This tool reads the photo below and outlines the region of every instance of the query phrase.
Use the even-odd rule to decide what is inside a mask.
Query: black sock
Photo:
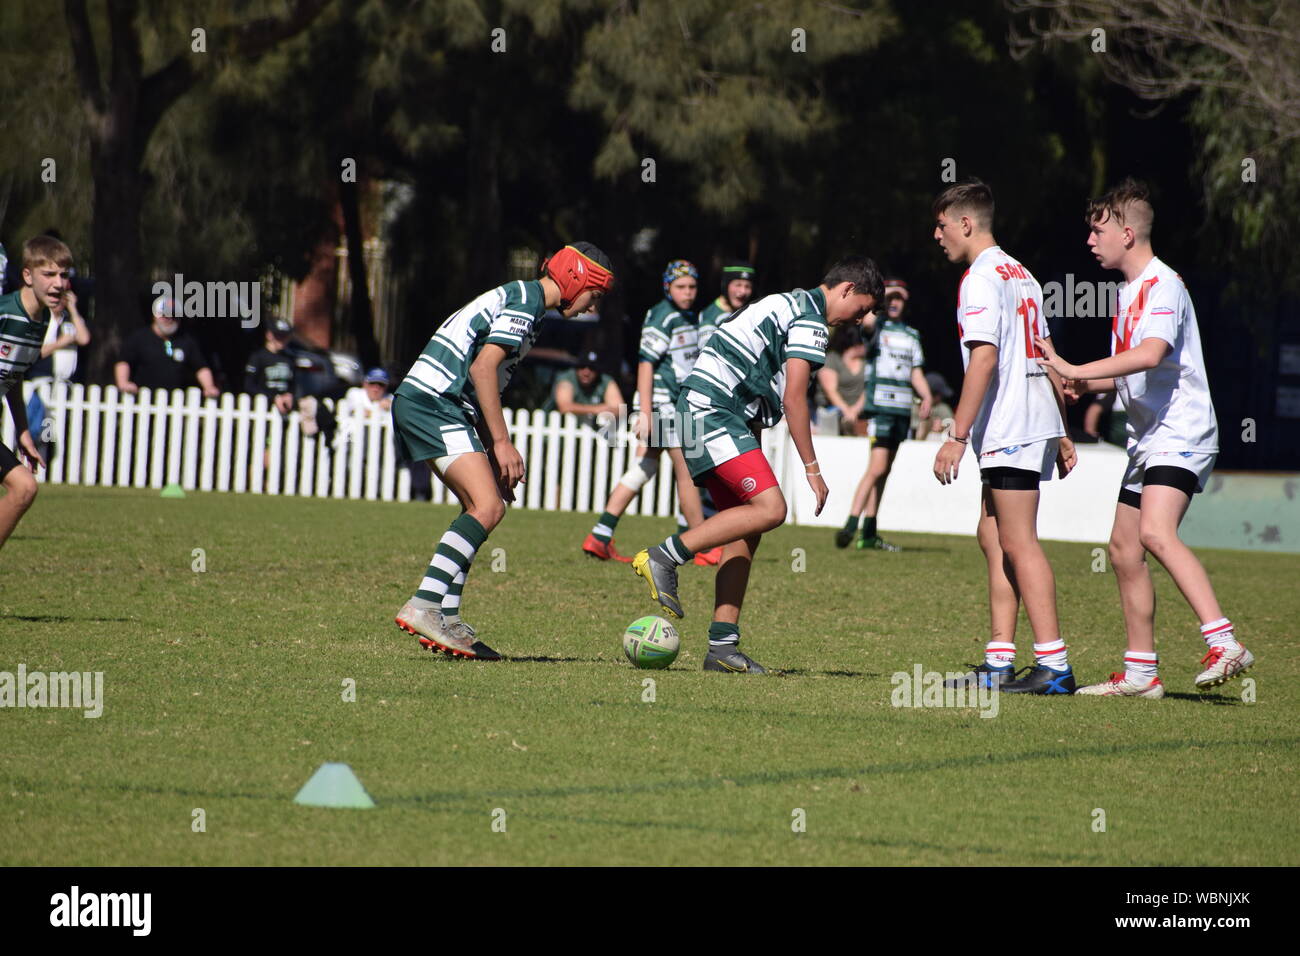
[[[865,539],[870,539],[876,537],[876,517],[866,517],[863,522],[862,537]]]

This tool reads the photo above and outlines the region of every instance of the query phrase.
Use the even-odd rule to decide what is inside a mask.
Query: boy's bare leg
[[[703,508],[699,491],[692,480],[682,447],[668,449],[676,481],[679,506],[689,528],[697,527],[704,522]]]
[[[698,526],[670,539],[659,547],[664,549],[673,548],[674,552],[661,559],[651,560],[650,550],[640,552],[633,562],[633,569],[650,583],[652,597],[671,615],[680,618],[685,615],[677,596],[677,566],[690,560],[693,554],[711,548],[738,542],[742,539],[759,535],[780,525],[785,519],[787,511],[786,501],[778,485],[762,491],[746,502],[725,509],[705,520]]]
[[[704,664],[705,670],[735,673],[766,673],[762,667],[739,651],[739,618],[747,588],[753,558],[761,541],[761,534],[756,533],[725,545],[715,581],[715,611],[709,633],[709,651]]]
[[[1109,554],[1119,589],[1129,650],[1145,654],[1154,654],[1154,621],[1156,598],[1146,558],[1146,550],[1140,542],[1140,510],[1120,502],[1116,510],[1109,547]]]
[[[1178,528],[1190,504],[1191,498],[1178,488],[1162,485],[1148,485],[1143,490],[1139,521],[1139,540],[1142,547],[1156,557],[1166,569],[1203,625],[1223,618],[1223,614],[1208,576],[1199,560],[1178,536]]]
[[[22,465],[14,466],[6,475],[3,482],[6,494],[0,499],[0,548],[7,541],[17,524],[33,503],[38,491],[38,484],[32,472]]]
[[[1040,492],[1036,490],[991,489],[991,493],[999,543],[1010,569],[1008,577],[1015,582],[1034,633],[1035,668],[1025,678],[1000,686],[1003,692],[1046,694],[1071,694],[1075,689],[1074,678],[1068,662],[1067,650],[1060,634],[1056,603],[1054,574],[1037,537],[1036,520]]]
[[[997,519],[992,490],[985,485],[982,490],[980,519],[977,528],[977,537],[987,561],[990,608],[990,644],[1009,645],[1011,660],[1014,660],[1014,647],[1021,592],[1017,586],[1014,571],[1000,544]]]

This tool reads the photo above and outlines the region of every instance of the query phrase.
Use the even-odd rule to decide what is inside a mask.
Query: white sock
[[[1016,653],[1015,643],[990,641],[986,646],[985,653],[985,664],[990,667],[1002,668],[1014,665]]]
[[[1066,646],[1062,639],[1058,638],[1044,643],[1033,643],[1036,662],[1039,666],[1045,666],[1057,671],[1063,671],[1069,669]]]
[[[1202,637],[1210,648],[1219,647],[1226,649],[1234,649],[1240,646],[1235,637],[1233,626],[1227,617],[1201,625]]]
[[[1125,654],[1126,678],[1130,683],[1143,684],[1148,684],[1157,677],[1158,655],[1154,652],[1141,652],[1129,650]]]

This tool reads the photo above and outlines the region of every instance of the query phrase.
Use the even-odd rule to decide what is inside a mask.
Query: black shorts
[[[0,443],[0,481],[4,480],[10,471],[21,464],[19,459],[12,450]]]
[[[1039,490],[1041,480],[1039,473],[1032,470],[1009,467],[992,467],[981,470],[982,481],[994,490]]]
[[[1198,491],[1199,481],[1197,474],[1189,469],[1170,465],[1162,465],[1145,469],[1143,473],[1143,487],[1154,485],[1174,487],[1191,497]],[[1122,504],[1141,509],[1141,494],[1129,488],[1121,488],[1118,500]]]

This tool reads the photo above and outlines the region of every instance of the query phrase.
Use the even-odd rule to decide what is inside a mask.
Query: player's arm
[[[22,388],[16,383],[14,388],[10,389],[6,396],[9,409],[14,422],[16,436],[19,450],[34,473],[45,464],[30,435],[25,405],[22,398]]]
[[[523,458],[511,442],[500,399],[499,367],[511,355],[503,346],[488,342],[483,346],[470,368],[470,379],[473,384],[481,420],[491,442],[490,447],[497,463],[499,477],[510,490],[526,476]]]
[[[812,440],[810,414],[807,401],[807,393],[812,374],[812,363],[806,359],[791,357],[786,361],[786,382],[782,400],[789,433],[805,469],[805,475],[816,498],[815,514],[820,515],[828,495],[828,489],[821,475]]]
[[[1069,428],[1064,382],[1061,377],[1052,367],[1046,367],[1046,372],[1053,388],[1053,392],[1061,419],[1064,435],[1058,440],[1058,449],[1057,464],[1059,477],[1063,478],[1071,472],[1077,463],[1077,457],[1073,442],[1069,435]],[[1049,336],[1040,340],[1050,344],[1051,340]]]
[[[638,363],[637,378],[637,394],[639,401],[640,413],[635,424],[635,431],[639,439],[644,441],[648,439],[650,435],[651,397],[653,393],[653,383],[655,364],[643,359]]]
[[[910,380],[913,388],[921,400],[919,412],[919,417],[928,422],[933,404],[933,396],[921,366],[914,366],[911,372]]]
[[[1037,360],[1039,365],[1053,369],[1066,379],[1083,380],[1104,379],[1112,379],[1152,369],[1159,365],[1172,348],[1169,342],[1157,337],[1146,338],[1136,346],[1116,355],[1077,366],[1070,364],[1060,357],[1051,346],[1050,340],[1035,337],[1035,342],[1047,357]],[[1089,391],[1102,391],[1090,387]]]
[[[943,484],[948,484],[956,479],[959,469],[959,462],[965,451],[973,424],[997,369],[998,359],[998,347],[989,342],[971,341],[967,346],[971,351],[959,401],[949,432],[950,436],[937,453],[934,466],[935,477]]]

